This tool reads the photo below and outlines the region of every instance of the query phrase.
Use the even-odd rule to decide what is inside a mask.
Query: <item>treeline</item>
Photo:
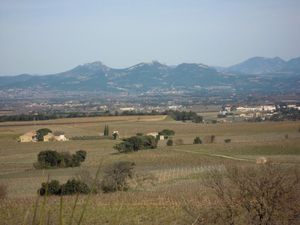
[[[56,119],[69,118],[93,117],[110,116],[127,116],[134,115],[138,116],[151,115],[168,115],[173,119],[177,121],[182,121],[184,122],[189,120],[196,123],[201,123],[203,120],[202,116],[197,115],[197,113],[190,111],[180,111],[168,110],[160,112],[153,110],[150,112],[128,111],[118,112],[117,110],[113,113],[109,111],[88,113],[82,112],[59,112],[35,114],[26,114],[10,115],[6,115],[0,116],[0,122],[17,121],[36,121]]]
[[[112,115],[109,113],[104,112],[100,113],[85,113],[77,112],[73,112],[71,113],[62,113],[34,114],[28,114],[10,115],[6,115],[0,116],[0,122],[15,121],[34,121],[55,119],[68,118],[72,118],[89,117],[108,116]]]

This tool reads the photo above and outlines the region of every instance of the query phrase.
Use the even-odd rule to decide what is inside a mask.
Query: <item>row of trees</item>
[[[38,154],[36,163],[34,163],[34,167],[39,169],[40,168],[46,168],[44,169],[51,168],[56,168],[61,167],[59,168],[68,167],[77,167],[81,165],[81,163],[85,161],[87,153],[83,150],[76,151],[76,153],[75,154],[71,154],[68,152],[62,152],[60,153],[56,151],[52,150],[45,150],[47,151],[42,151]]]

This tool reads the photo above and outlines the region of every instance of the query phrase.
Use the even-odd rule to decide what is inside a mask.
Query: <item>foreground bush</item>
[[[71,154],[68,152],[64,152],[60,153],[56,151],[52,150],[45,150],[47,151],[42,151],[38,154],[37,159],[37,163],[33,164],[35,168],[46,168],[69,167],[77,167],[81,165],[81,163],[85,161],[86,157],[86,151],[80,150],[75,153],[76,154]]]
[[[300,209],[300,175],[298,169],[279,165],[266,164],[246,167],[227,167],[225,171],[216,170],[211,172],[203,181],[204,185],[209,188],[212,196],[211,203],[205,211],[200,205],[196,211],[190,210],[191,214],[195,214],[194,224],[202,225],[206,224],[239,225],[293,225],[300,224],[300,219],[299,215]]]
[[[90,191],[90,189],[88,185],[83,182],[79,180],[74,179],[70,179],[72,180],[69,180],[64,184],[61,185],[58,180],[51,180],[50,182],[46,182],[42,183],[41,187],[38,191],[38,193],[42,196],[46,194],[47,192],[47,195],[70,195],[78,193],[84,194],[88,194]]]
[[[105,172],[105,175],[101,183],[101,188],[104,193],[119,191],[127,191],[129,187],[127,180],[133,177],[133,170],[135,166],[135,163],[126,161],[116,162],[113,166],[107,168]]]
[[[120,143],[115,145],[114,148],[120,152],[123,153],[137,151],[145,149],[153,149],[157,148],[157,140],[152,136],[135,136],[128,138],[122,140],[124,141]]]

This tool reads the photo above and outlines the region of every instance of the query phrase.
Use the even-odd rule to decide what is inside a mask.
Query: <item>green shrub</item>
[[[104,177],[101,183],[101,188],[104,193],[119,191],[126,191],[130,188],[127,182],[128,180],[129,179],[133,177],[133,170],[135,166],[135,162],[122,161],[114,164],[106,169]]]
[[[173,140],[171,139],[169,139],[166,144],[168,145],[166,146],[173,146]]]
[[[193,142],[193,144],[202,144],[202,139],[201,141],[200,137],[196,137]]]

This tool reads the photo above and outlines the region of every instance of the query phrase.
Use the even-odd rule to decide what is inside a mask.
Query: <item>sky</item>
[[[99,61],[113,68],[124,68],[142,62],[148,62],[155,60],[170,65],[174,65],[184,62],[203,63],[208,65],[221,66],[233,65],[253,56],[274,57],[279,56],[286,60],[300,56],[300,0],[165,0],[17,0],[0,0],[0,75],[13,75],[25,73],[36,74],[50,74],[68,70],[78,65],[90,62]]]

